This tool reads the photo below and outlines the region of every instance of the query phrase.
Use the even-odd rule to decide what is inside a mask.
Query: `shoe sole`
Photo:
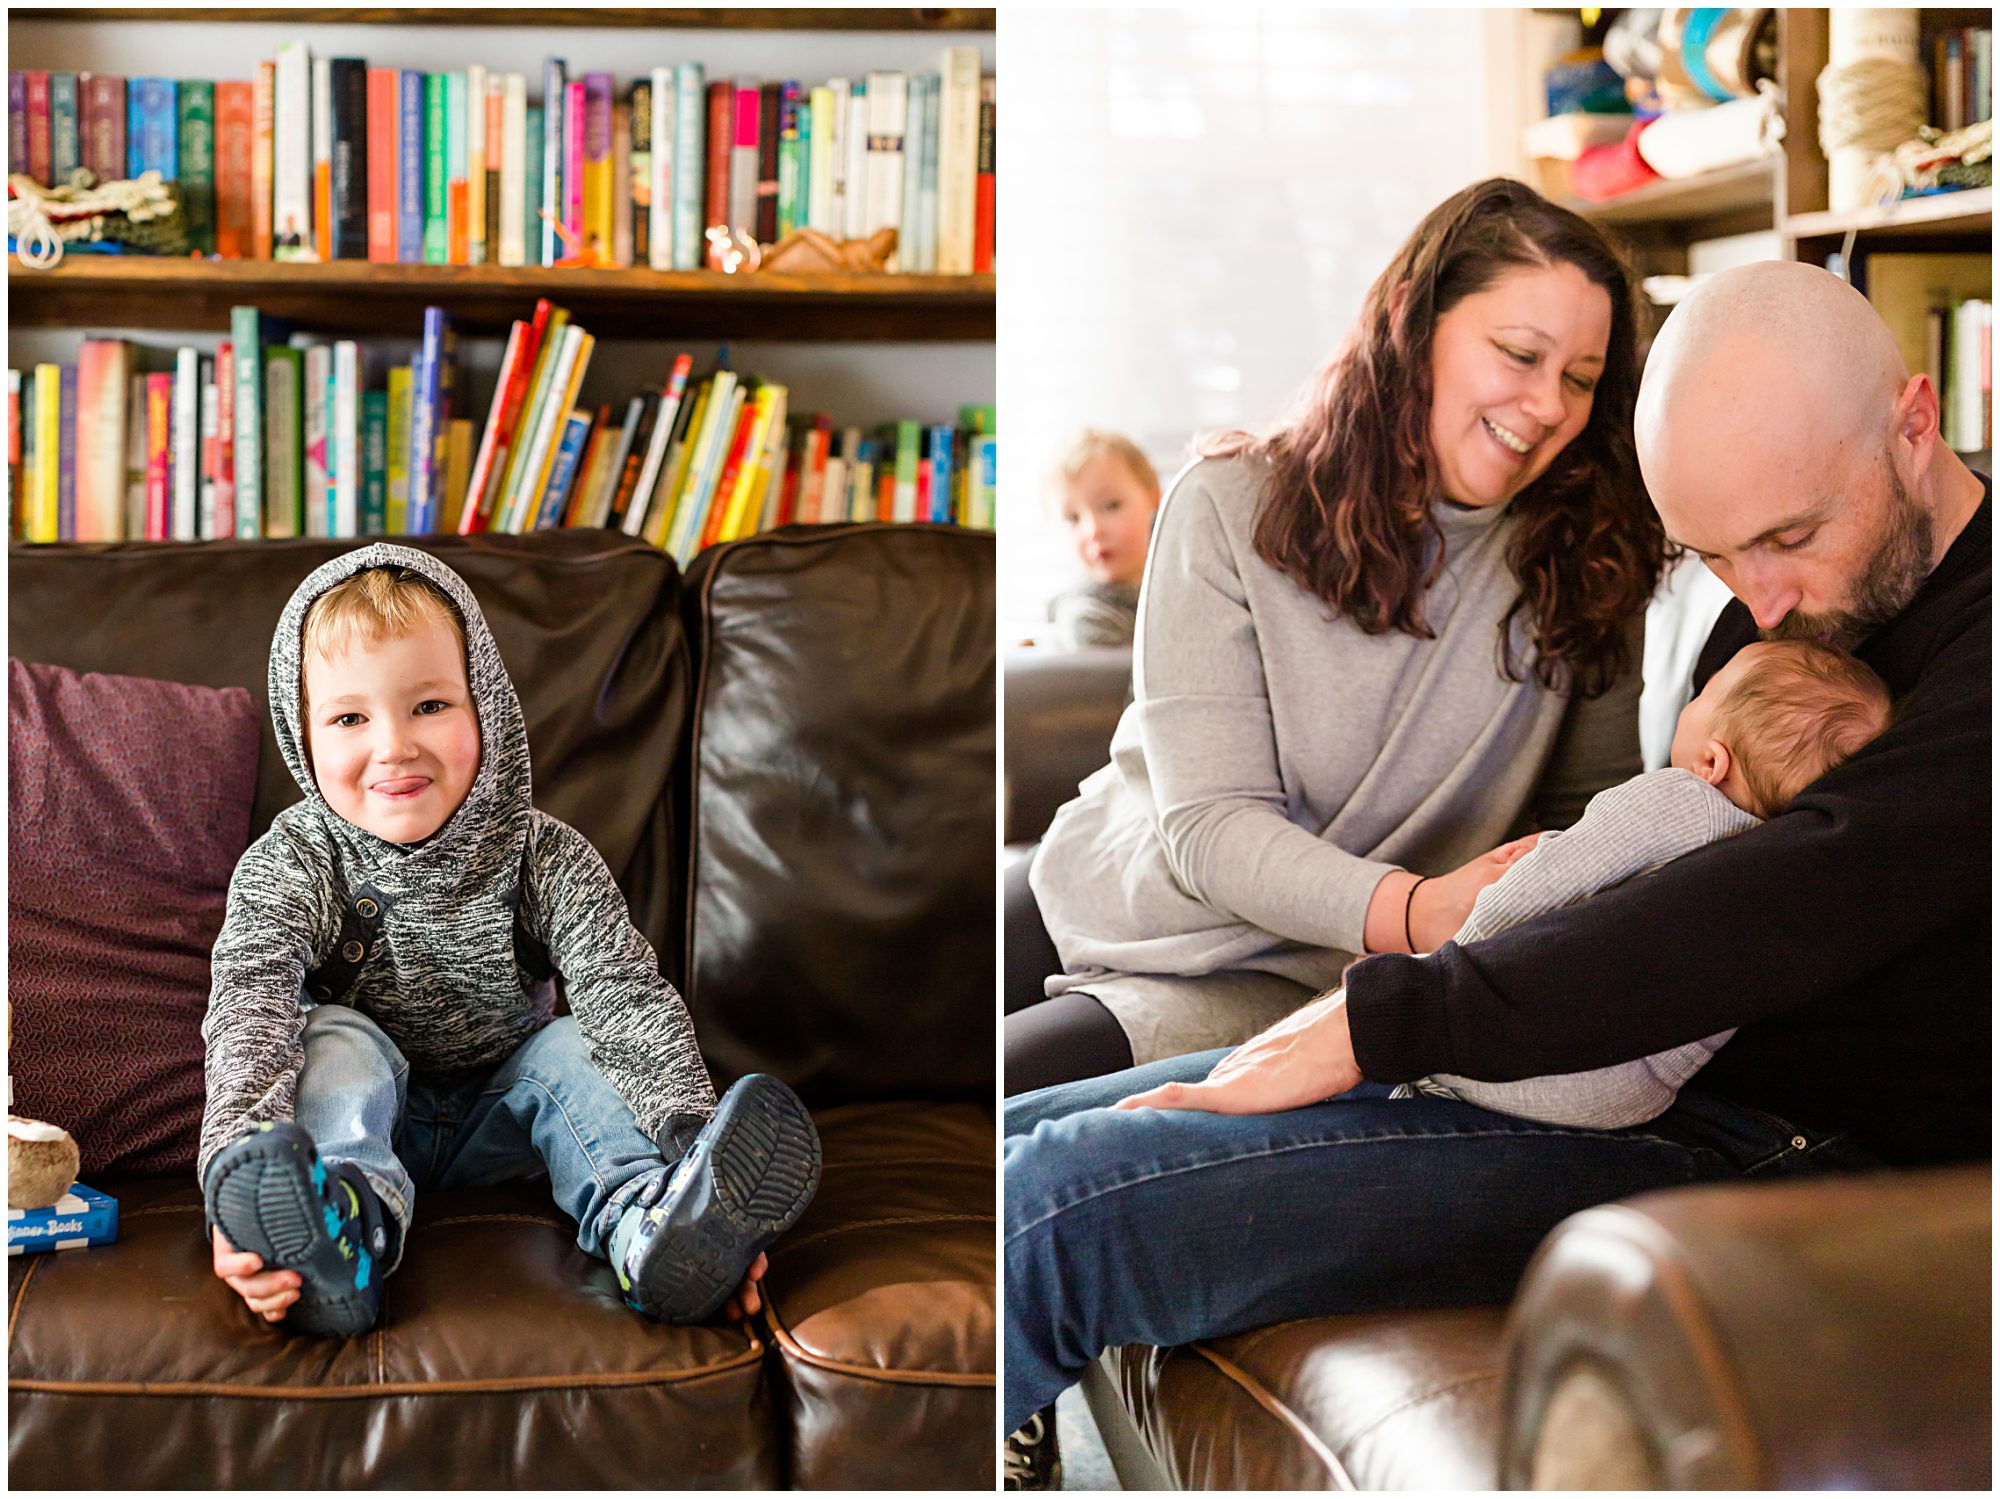
[[[259,1255],[265,1270],[290,1269],[306,1277],[311,1262],[333,1244],[326,1232],[311,1175],[318,1153],[298,1127],[282,1124],[251,1139],[217,1165],[213,1191],[215,1219],[235,1248]],[[355,1336],[372,1326],[375,1318],[368,1298],[358,1294],[309,1298],[302,1283],[300,1298],[288,1307],[283,1321],[295,1330],[326,1336]]]
[[[815,1194],[820,1175],[820,1149],[809,1115],[792,1092],[781,1084],[743,1092],[708,1144],[710,1172],[715,1184],[715,1206],[698,1223],[678,1232],[671,1249],[663,1248],[650,1272],[638,1283],[648,1307],[672,1322],[700,1322],[712,1317],[740,1283],[744,1270],[760,1251],[797,1222]]]

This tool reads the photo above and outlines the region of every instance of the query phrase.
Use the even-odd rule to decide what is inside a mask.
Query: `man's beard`
[[[1848,652],[1884,624],[1901,613],[1914,598],[1932,569],[1934,530],[1931,515],[1913,500],[1892,470],[1888,525],[1843,608],[1812,615],[1793,610],[1774,627],[1759,632],[1764,639],[1803,639],[1819,641]]]

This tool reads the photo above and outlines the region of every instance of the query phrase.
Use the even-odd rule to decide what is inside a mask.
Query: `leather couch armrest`
[[[1031,843],[1041,837],[1057,809],[1075,796],[1078,783],[1108,762],[1110,742],[1130,689],[1132,652],[1125,647],[1094,647],[1070,651],[1025,647],[1009,650],[1004,657],[1005,727],[1004,761],[1006,787],[1004,843]]]
[[[1991,1480],[1991,1167],[1984,1165],[1766,1184],[1737,1184],[1654,1193],[1572,1216],[1545,1241],[1527,1272],[1508,1320],[1500,1467],[1503,1488],[1986,1488]]]

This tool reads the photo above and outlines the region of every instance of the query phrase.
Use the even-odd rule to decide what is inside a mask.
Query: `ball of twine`
[[[1927,106],[1927,79],[1923,69],[1911,61],[1872,57],[1824,69],[1817,78],[1819,141],[1827,156],[1846,148],[1886,153],[1911,138],[1925,121]]]

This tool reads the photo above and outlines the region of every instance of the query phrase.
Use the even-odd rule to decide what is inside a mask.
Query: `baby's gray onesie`
[[[1470,917],[1453,939],[1464,947],[1541,913],[1568,906],[1654,869],[1701,846],[1758,825],[1760,819],[1739,808],[1721,792],[1689,771],[1667,768],[1638,776],[1594,796],[1573,828],[1549,832],[1499,880],[1480,893]],[[1666,1111],[1684,1085],[1733,1034],[1732,1030],[1627,1063],[1575,1073],[1492,1083],[1439,1073],[1396,1089],[1396,1096],[1430,1095],[1456,1098],[1503,1113],[1563,1125],[1609,1129],[1642,1123]]]

